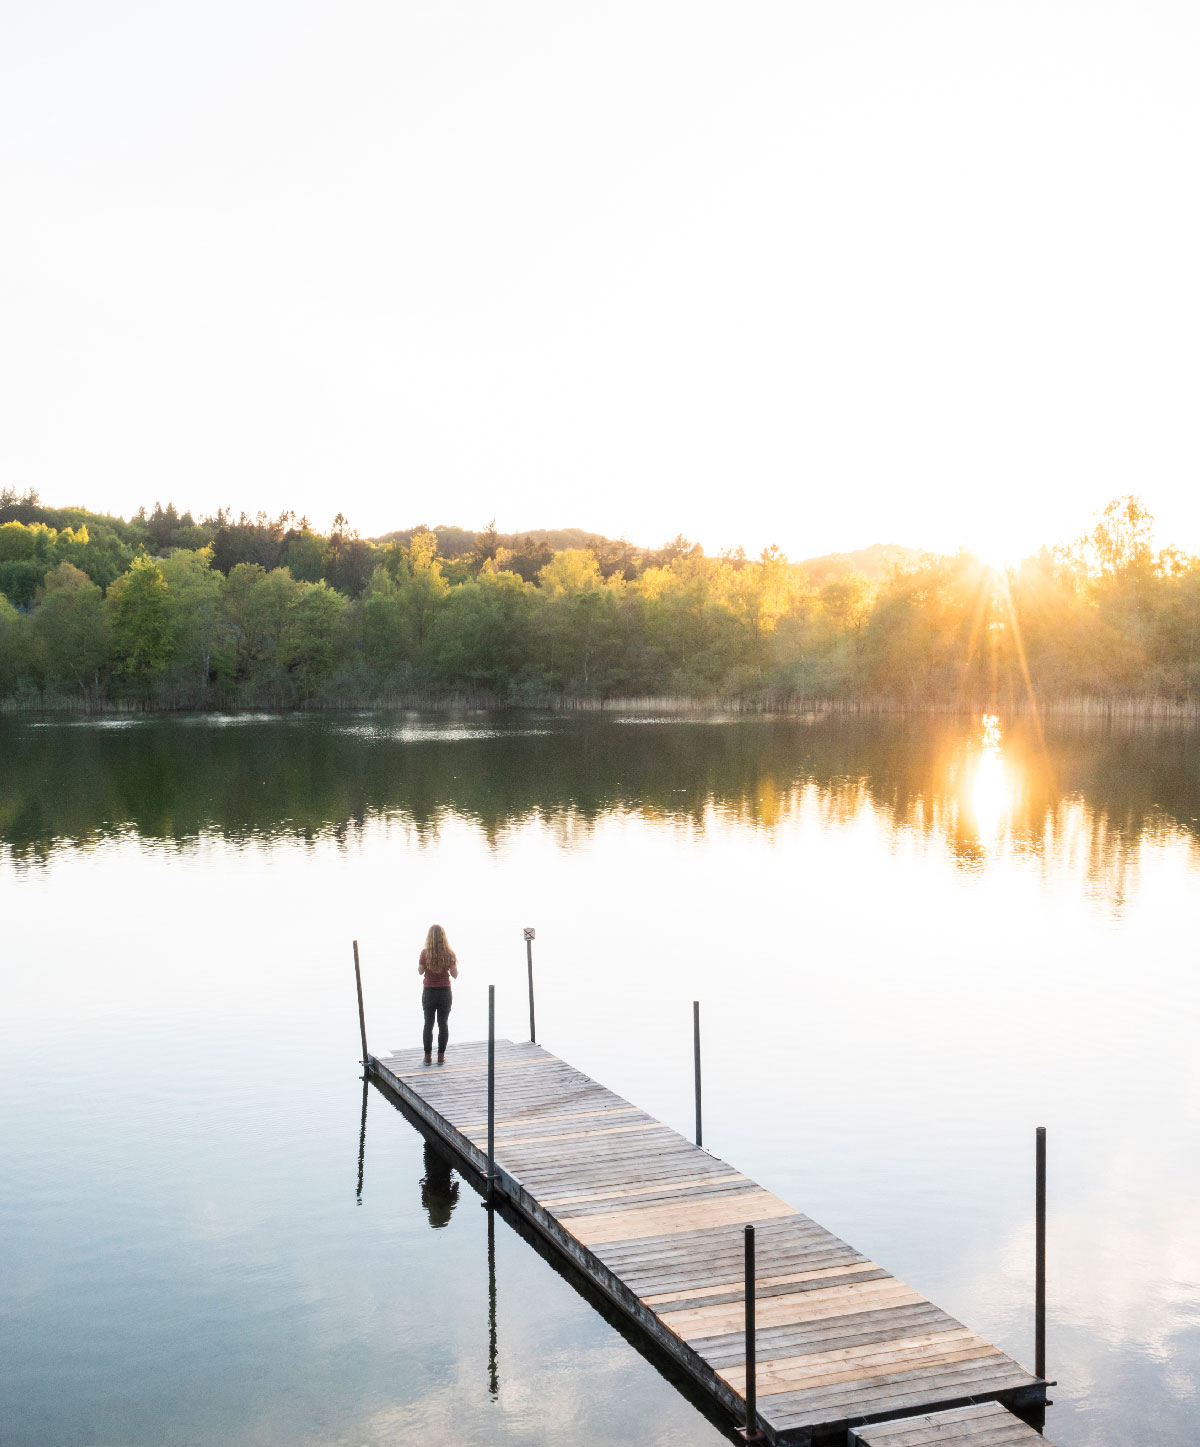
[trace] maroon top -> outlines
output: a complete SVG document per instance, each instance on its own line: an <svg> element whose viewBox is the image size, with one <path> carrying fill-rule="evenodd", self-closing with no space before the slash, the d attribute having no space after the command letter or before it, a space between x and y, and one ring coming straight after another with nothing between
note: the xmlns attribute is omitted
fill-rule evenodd
<svg viewBox="0 0 1200 1447"><path fill-rule="evenodd" d="M420 953L418 965L418 972L424 977L424 986L433 988L450 986L451 977L457 978L458 973L456 957L453 951L450 952L451 962L448 971L439 973L430 972L426 971L426 951L423 947Z"/></svg>

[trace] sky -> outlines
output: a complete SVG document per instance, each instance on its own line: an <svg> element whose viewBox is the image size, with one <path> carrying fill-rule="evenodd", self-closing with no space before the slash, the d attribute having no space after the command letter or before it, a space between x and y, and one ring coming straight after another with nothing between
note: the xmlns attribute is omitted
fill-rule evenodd
<svg viewBox="0 0 1200 1447"><path fill-rule="evenodd" d="M1156 540L1200 553L1200 193L1195 174L1200 128L1200 9L1164 0L911 0L563 4L179 0L0 0L0 486L37 487L45 501L128 515L142 504L305 514L321 529L340 511L366 536L420 522L517 530L575 525L654 546L682 532L710 550L777 543L794 558L888 542L1008 558L1078 535L1111 497L1137 492L1157 517Z"/></svg>

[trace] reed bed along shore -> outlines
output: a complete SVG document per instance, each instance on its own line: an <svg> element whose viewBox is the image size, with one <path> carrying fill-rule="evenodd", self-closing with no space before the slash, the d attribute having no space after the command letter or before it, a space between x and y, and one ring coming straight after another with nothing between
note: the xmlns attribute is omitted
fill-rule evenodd
<svg viewBox="0 0 1200 1447"><path fill-rule="evenodd" d="M465 712L549 712L567 715L640 715L656 717L752 716L807 717L826 715L937 715L1073 718L1188 721L1200 719L1200 699L1182 700L1150 695L1109 697L1078 695L1045 698L939 699L872 697L823 697L768 693L751 697L648 695L603 698L556 695L503 699L486 692L410 693L306 701L300 705L283 698L264 697L253 701L214 700L204 705L29 695L0 701L0 713L12 716L132 717L210 714L310 714L399 710L449 714Z"/></svg>

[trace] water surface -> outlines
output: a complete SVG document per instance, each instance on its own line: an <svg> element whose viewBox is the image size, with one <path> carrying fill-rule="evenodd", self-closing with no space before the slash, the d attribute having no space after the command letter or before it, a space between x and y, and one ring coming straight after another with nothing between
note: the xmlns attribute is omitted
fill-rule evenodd
<svg viewBox="0 0 1200 1447"><path fill-rule="evenodd" d="M419 1022L415 956L431 919L446 924L463 966L450 1024L460 1040L486 1033L486 984L496 983L501 1034L527 1031L523 924L537 925L538 1033L549 1048L683 1131L691 1131L691 999L703 1002L706 1143L1021 1360L1031 1363L1033 1126L1050 1129L1049 1436L1063 1447L1193 1442L1200 1413L1200 1184L1196 888L1200 878L1200 736L1186 729L993 725L965 719L651 721L363 715L345 718L152 720L101 724L0 721L0 904L5 949L0 1071L0 1416L12 1444L719 1442L723 1433L503 1219L492 1234L471 1188L376 1091L363 1103L350 940L361 946L372 1048L412 1044Z"/></svg>

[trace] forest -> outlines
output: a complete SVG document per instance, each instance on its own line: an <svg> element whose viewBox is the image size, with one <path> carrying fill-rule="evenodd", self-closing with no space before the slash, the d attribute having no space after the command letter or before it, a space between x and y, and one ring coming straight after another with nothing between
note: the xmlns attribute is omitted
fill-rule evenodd
<svg viewBox="0 0 1200 1447"><path fill-rule="evenodd" d="M1184 707L1200 705L1200 558L1152 544L1152 515L1137 496L1114 499L1079 537L997 570L964 551L952 556L869 550L873 565L856 567L853 557L792 562L775 546L752 558L738 548L712 558L681 535L656 551L574 530L519 535L421 527L366 540L340 514L323 534L302 518L217 514L199 521L170 505L126 519L42 504L36 493L0 492L0 706L15 710L136 708L162 710L329 708L467 700L480 704L554 706L647 697L770 708L833 700L903 707L1023 708L1081 701L1153 700Z"/></svg>

